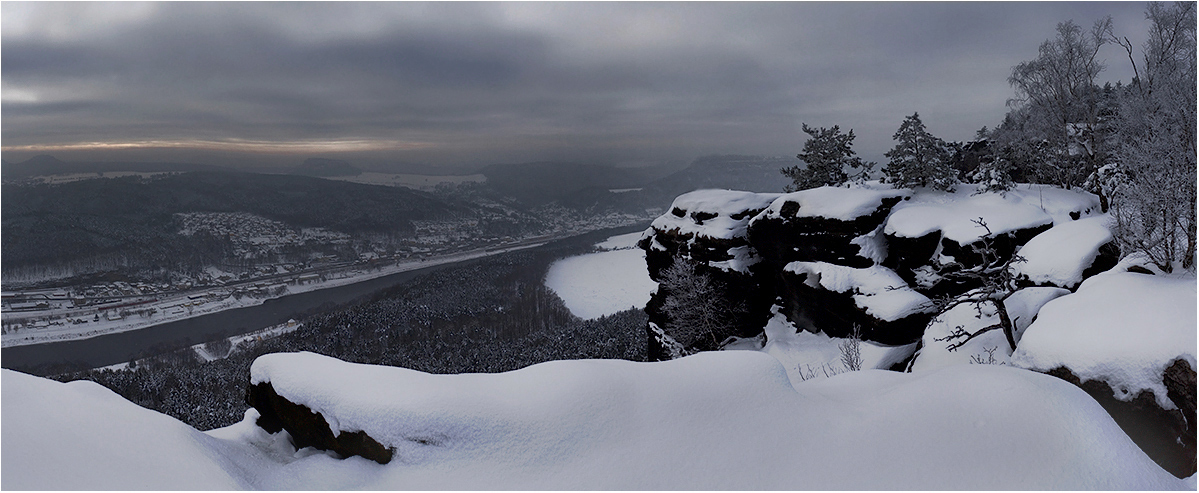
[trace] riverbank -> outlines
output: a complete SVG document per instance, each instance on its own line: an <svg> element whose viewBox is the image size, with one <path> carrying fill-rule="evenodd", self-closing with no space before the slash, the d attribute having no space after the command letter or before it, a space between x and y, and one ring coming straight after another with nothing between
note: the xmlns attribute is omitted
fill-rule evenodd
<svg viewBox="0 0 1199 493"><path fill-rule="evenodd" d="M389 264L361 266L324 274L321 279L302 283L272 283L265 287L263 296L237 296L231 288L212 288L177 294L131 306L99 307L88 310L25 315L29 319L41 318L46 319L19 329L8 329L0 338L0 347L6 348L20 346L78 340L141 329L235 309L257 306L267 301L287 296L338 287L428 267L474 259L544 245L546 240L505 247L480 249L420 260L406 260Z"/></svg>

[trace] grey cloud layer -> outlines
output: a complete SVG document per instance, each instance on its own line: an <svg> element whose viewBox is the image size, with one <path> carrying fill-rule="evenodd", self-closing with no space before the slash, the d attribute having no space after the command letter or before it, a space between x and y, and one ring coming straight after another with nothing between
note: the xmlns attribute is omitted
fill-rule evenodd
<svg viewBox="0 0 1199 493"><path fill-rule="evenodd" d="M319 141L361 139L421 144L427 158L486 160L496 152L511 159L603 155L613 159L725 152L793 154L800 145L799 122L856 128L860 153L875 160L890 144L890 135L903 116L919 110L931 129L948 139L963 139L1001 118L1010 92L1004 79L1013 64L1032 57L1057 22L1072 18L1084 26L1110 12L1124 32L1140 34L1143 4L936 3L528 4L301 3L233 4L4 4L2 9L3 133L5 147L102 141L205 140Z"/></svg>

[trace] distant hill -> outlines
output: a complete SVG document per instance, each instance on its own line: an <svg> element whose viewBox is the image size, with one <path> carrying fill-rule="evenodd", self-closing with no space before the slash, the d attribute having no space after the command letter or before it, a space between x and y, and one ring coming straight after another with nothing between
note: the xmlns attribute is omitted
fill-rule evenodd
<svg viewBox="0 0 1199 493"><path fill-rule="evenodd" d="M636 213L650 209L668 207L677 195L699 189L727 189L760 192L781 192L791 181L780 173L780 169L794 164L795 159L772 157L733 155L717 155L698 158L688 167L657 179L644 180L644 175L622 173L623 169L599 167L557 171L559 179L568 178L578 181L539 181L539 176L531 165L522 177L528 187L557 185L563 192L553 197L554 202L571 209L594 212L613 211ZM652 173L654 168L636 170L641 173ZM506 176L510 179L518 175L514 173Z"/></svg>
<svg viewBox="0 0 1199 493"><path fill-rule="evenodd" d="M780 168L795 165L797 160L792 158L734 155L713 155L697 158L689 167L648 184L646 188L673 197L693 190L709 188L761 192L781 192L791 181L781 174Z"/></svg>
<svg viewBox="0 0 1199 493"><path fill-rule="evenodd" d="M290 169L290 174L319 177L330 177L353 176L361 174L363 170L356 167L347 161L334 159L322 158L308 158L300 165Z"/></svg>
<svg viewBox="0 0 1199 493"><path fill-rule="evenodd" d="M603 165L556 162L537 162L516 164L498 164L485 167L478 172L487 177L487 184L496 191L531 205L537 205L560 199L569 198L580 191L590 189L600 190L641 187L651 180L657 168L625 168Z"/></svg>
<svg viewBox="0 0 1199 493"><path fill-rule="evenodd" d="M173 214L191 212L247 212L297 227L317 227L352 234L381 235L391 237L409 237L416 231L413 221L470 217L476 213L470 205L403 188L364 185L304 176L205 171L179 174L147 181L136 177L78 181L53 185L30 185L4 184L0 198L0 227L4 270L73 261L104 256L117 256L122 264L134 268L174 268L202 265L226 254L220 242L179 236Z"/></svg>
<svg viewBox="0 0 1199 493"><path fill-rule="evenodd" d="M180 172L203 171L221 171L230 169L221 166L201 164L185 163L151 162L68 162L60 160L50 155L38 155L24 161L16 162L10 162L4 161L0 167L0 173L5 181L19 180L37 176L79 173L114 172L118 171L135 172Z"/></svg>

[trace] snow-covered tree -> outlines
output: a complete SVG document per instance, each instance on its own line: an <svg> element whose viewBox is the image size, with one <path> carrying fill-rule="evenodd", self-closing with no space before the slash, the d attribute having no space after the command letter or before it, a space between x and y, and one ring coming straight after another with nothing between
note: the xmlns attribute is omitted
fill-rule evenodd
<svg viewBox="0 0 1199 493"><path fill-rule="evenodd" d="M951 190L957 182L956 171L948 164L949 152L945 142L929 133L920 119L917 112L903 120L893 139L898 142L894 148L884 154L891 160L883 170L887 180L897 187L931 187L941 190Z"/></svg>
<svg viewBox="0 0 1199 493"><path fill-rule="evenodd" d="M1068 188L1080 185L1091 172L1103 165L1103 136L1098 132L1101 91L1095 84L1097 76L1105 67L1097 57L1100 48L1105 42L1112 22L1109 17L1096 23L1089 34L1071 21L1057 24L1057 36L1040 44L1037 59L1020 63L1014 67L1008 81L1016 90L1017 96L1008 102L1013 109L1023 109L1020 133L1008 133L1003 145L1018 146L1039 145L1044 154L1031 162L1039 182L1056 184Z"/></svg>
<svg viewBox="0 0 1199 493"><path fill-rule="evenodd" d="M1132 55L1132 44L1111 34L1111 40L1125 47L1137 76L1121 99L1116 136L1116 165L1094 179L1116 184L1112 207L1116 223L1116 234L1124 254L1140 252L1164 270L1171 270L1175 262L1188 269L1195 266L1196 230L1196 14L1194 3L1180 2L1170 5L1151 3L1145 13L1151 24L1149 35L1143 50L1143 65L1138 67Z"/></svg>
<svg viewBox="0 0 1199 493"><path fill-rule="evenodd" d="M730 305L723 286L706 273L697 272L692 263L680 257L676 257L670 266L661 272L660 288L667 292L661 309L669 321L663 329L665 333L688 349L716 349L721 341L729 335L735 325L738 308Z"/></svg>
<svg viewBox="0 0 1199 493"><path fill-rule="evenodd" d="M804 123L801 129L811 137L804 143L802 151L796 157L805 163L807 167L793 166L784 168L780 171L794 182L786 188L788 192L828 185L841 185L850 179L845 171L847 167L853 169L863 169L859 174L864 174L869 172L875 163L862 161L851 148L855 136L852 129L847 134L842 134L838 125L831 128L811 128Z"/></svg>

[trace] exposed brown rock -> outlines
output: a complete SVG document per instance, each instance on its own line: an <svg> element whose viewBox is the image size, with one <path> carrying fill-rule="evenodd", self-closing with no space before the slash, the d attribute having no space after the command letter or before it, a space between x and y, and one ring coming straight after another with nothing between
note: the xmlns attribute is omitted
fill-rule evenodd
<svg viewBox="0 0 1199 493"><path fill-rule="evenodd" d="M324 416L300 404L296 404L277 394L268 382L248 386L245 398L246 403L256 409L260 414L257 424L268 432L275 433L284 429L290 434L293 444L297 449L309 446L323 450L332 450L344 457L359 456L384 464L390 463L394 450L384 446L362 431L347 432L342 430L335 437Z"/></svg>
<svg viewBox="0 0 1199 493"><path fill-rule="evenodd" d="M1165 470L1180 478L1186 478L1196 473L1196 434L1194 426L1188 426L1195 421L1195 385L1196 373L1185 361L1177 360L1166 371L1164 379L1169 392L1169 397L1179 409L1165 410L1158 405L1152 392L1142 390L1129 401L1122 401L1115 398L1113 389L1105 382L1092 380L1082 381L1066 367L1058 367L1046 373L1067 381L1081 388L1094 398L1141 449Z"/></svg>

